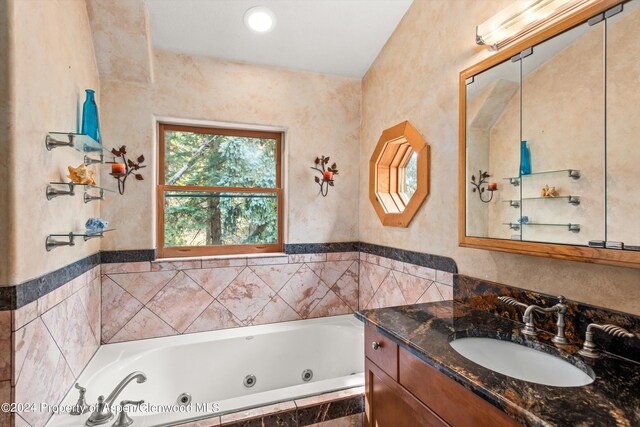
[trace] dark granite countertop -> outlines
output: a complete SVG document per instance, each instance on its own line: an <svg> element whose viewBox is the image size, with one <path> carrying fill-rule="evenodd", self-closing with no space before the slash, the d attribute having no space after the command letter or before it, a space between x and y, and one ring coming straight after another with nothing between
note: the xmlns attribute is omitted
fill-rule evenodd
<svg viewBox="0 0 640 427"><path fill-rule="evenodd" d="M640 426L640 364L605 353L601 359L592 362L577 355L580 347L573 345L555 346L551 341L553 334L542 332L533 340L522 335L520 331L523 324L459 302L448 301L359 311L354 315L364 322L376 326L379 331L427 363L508 414L522 424L529 426ZM556 387L537 384L516 379L495 372L474 363L460 355L449 346L451 339L465 336L484 336L513 341L562 357L582 369L595 373L597 379L591 384L579 387Z"/></svg>

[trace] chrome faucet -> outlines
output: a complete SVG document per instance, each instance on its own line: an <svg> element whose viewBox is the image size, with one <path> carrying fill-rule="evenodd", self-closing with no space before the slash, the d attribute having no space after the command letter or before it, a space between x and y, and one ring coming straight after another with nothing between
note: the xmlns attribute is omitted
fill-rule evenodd
<svg viewBox="0 0 640 427"><path fill-rule="evenodd" d="M147 379L146 375L143 372L137 371L130 374L121 381L109 395L105 400L104 395L98 396L98 402L96 408L92 413L86 422L86 426L97 426L106 423L112 419L114 415L112 409L111 410L113 403L126 386L135 379L139 383L144 383Z"/></svg>
<svg viewBox="0 0 640 427"><path fill-rule="evenodd" d="M599 329L615 337L628 338L632 338L636 335L623 328L615 325L607 324L603 325L594 323L588 325L585 336L585 340L582 348L579 352L579 354L585 357L593 359L600 358L600 352L595 344L593 334L593 329Z"/></svg>
<svg viewBox="0 0 640 427"><path fill-rule="evenodd" d="M531 337L536 337L537 335L534 322L534 313L548 313L552 312L557 314L558 318L556 323L557 327L557 334L552 338L552 342L559 344L568 344L569 342L565 336L565 332L566 324L564 318L568 308L566 304L565 305L566 299L562 296L558 297L559 302L552 307L544 308L534 304L528 306L510 297L500 296L499 300L509 305L523 307L525 307L525 311L522 319L525 324L521 331L525 335Z"/></svg>

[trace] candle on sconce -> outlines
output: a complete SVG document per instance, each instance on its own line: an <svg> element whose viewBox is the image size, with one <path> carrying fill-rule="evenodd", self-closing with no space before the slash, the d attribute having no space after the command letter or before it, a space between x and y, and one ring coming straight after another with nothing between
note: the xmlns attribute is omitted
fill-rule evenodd
<svg viewBox="0 0 640 427"><path fill-rule="evenodd" d="M497 189L497 183L495 182L490 182L492 183L488 183L487 191L496 191Z"/></svg>
<svg viewBox="0 0 640 427"><path fill-rule="evenodd" d="M113 164L112 165L112 174L118 175L122 175L126 174L126 168L125 164L119 163L115 163Z"/></svg>
<svg viewBox="0 0 640 427"><path fill-rule="evenodd" d="M334 173L330 171L324 171L323 174L323 179L326 181L331 181Z"/></svg>

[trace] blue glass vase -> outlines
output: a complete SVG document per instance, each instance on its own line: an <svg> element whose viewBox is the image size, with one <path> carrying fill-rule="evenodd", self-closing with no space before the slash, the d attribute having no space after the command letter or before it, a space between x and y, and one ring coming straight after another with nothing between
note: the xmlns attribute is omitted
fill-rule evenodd
<svg viewBox="0 0 640 427"><path fill-rule="evenodd" d="M101 141L99 126L98 109L95 100L95 91L87 88L86 93L86 99L83 105L83 109L81 133L89 136L100 143Z"/></svg>
<svg viewBox="0 0 640 427"><path fill-rule="evenodd" d="M531 161L530 152L528 147L526 141L521 141L521 145L520 168L520 175L526 175L531 174Z"/></svg>

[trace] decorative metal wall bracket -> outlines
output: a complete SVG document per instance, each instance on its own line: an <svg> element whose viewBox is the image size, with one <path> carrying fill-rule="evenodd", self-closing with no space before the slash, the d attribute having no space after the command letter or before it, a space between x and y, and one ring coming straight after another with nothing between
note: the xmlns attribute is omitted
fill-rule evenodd
<svg viewBox="0 0 640 427"><path fill-rule="evenodd" d="M60 196L74 196L76 193L76 187L80 187L84 188L83 199L84 203L88 203L92 201L100 200L104 200L105 196L105 192L113 192L113 190L107 189L94 185L82 184L74 182L50 182L46 188L46 197L48 201ZM98 191L98 195L91 195L89 191ZM69 188L63 190L56 187L64 187Z"/></svg>
<svg viewBox="0 0 640 427"><path fill-rule="evenodd" d="M99 196L93 196L91 195L87 192L85 192L83 196L83 200L85 204L90 202L93 201L100 200L104 200L104 189L100 188L99 191Z"/></svg>
<svg viewBox="0 0 640 427"><path fill-rule="evenodd" d="M475 175L472 175L470 183L475 187L472 190L474 193L477 192L481 201L484 203L488 203L492 200L494 191L498 190L494 182L487 186L487 188L483 187L484 184L488 184L487 178L491 175L486 171L479 170L479 176L477 182ZM485 191L489 192L490 196L488 200L483 199L483 194L485 194Z"/></svg>
<svg viewBox="0 0 640 427"><path fill-rule="evenodd" d="M103 154L100 154L98 158L96 159L92 158L87 155L84 156L84 164L85 166L89 166L92 164L101 164L105 163Z"/></svg>
<svg viewBox="0 0 640 427"><path fill-rule="evenodd" d="M51 184L47 185L46 190L46 196L47 200L51 200L57 197L67 195L71 196L75 195L75 187L74 183L64 183L68 186L68 190L59 190L54 188ZM59 184L62 185L64 184Z"/></svg>
<svg viewBox="0 0 640 427"><path fill-rule="evenodd" d="M126 150L126 146L122 145L119 149L112 149L111 152L116 158L122 158L122 162L125 166L125 173L111 173L109 174L118 180L118 190L121 195L123 195L125 190L125 184L128 177L133 174L137 180L144 180L143 176L139 173L137 171L146 167L141 165L145 160L143 155L138 156L135 162L126 158L127 151Z"/></svg>
<svg viewBox="0 0 640 427"><path fill-rule="evenodd" d="M47 252L48 252L58 247L65 246L74 246L75 244L74 240L75 236L73 233L68 233L68 241L63 241L55 239L52 235L47 236L46 241L46 248Z"/></svg>
<svg viewBox="0 0 640 427"><path fill-rule="evenodd" d="M315 181L320 187L320 193L324 198L328 193L328 186L334 187L334 181L333 176L338 174L337 166L336 163L331 164L331 166L327 166L330 160L330 157L321 156L315 159L315 166L310 168L316 171L321 175L320 177L316 176Z"/></svg>
<svg viewBox="0 0 640 427"><path fill-rule="evenodd" d="M75 242L77 237L81 237L85 241L87 241L96 238L102 238L105 232L111 231L114 229L105 229L103 230L87 231L65 233L61 234L51 234L47 236L46 241L46 249L48 252L58 247L67 246L75 246ZM67 240L57 240L61 238L65 239Z"/></svg>
<svg viewBox="0 0 640 427"><path fill-rule="evenodd" d="M47 150L50 151L55 148L60 147L74 147L74 139L75 135L73 134L68 134L69 141L68 142L60 141L55 139L49 135L46 135L45 141L45 145Z"/></svg>

